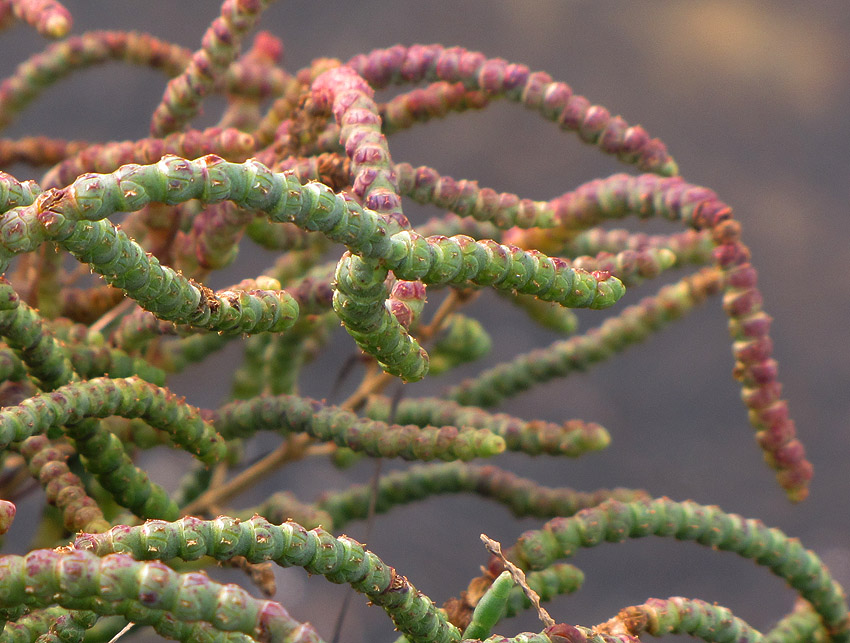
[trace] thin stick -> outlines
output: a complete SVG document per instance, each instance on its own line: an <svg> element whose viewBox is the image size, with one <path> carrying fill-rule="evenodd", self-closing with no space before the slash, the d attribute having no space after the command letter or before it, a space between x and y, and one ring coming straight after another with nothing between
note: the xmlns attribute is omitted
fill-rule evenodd
<svg viewBox="0 0 850 643"><path fill-rule="evenodd" d="M119 640L122 636L128 632L134 627L135 623L129 622L126 626L113 637L108 643L114 643Z"/></svg>
<svg viewBox="0 0 850 643"><path fill-rule="evenodd" d="M554 620L540 604L540 599L537 593L528 586L525 575L522 570L505 558L502 552L500 543L491 539L483 533L480 537L488 552L498 557L509 572L514 580L522 589L535 608L540 619L546 627L551 627L556 624Z"/></svg>
<svg viewBox="0 0 850 643"><path fill-rule="evenodd" d="M129 312L132 307L136 305L136 303L133 299L127 298L118 305L108 311L90 326L91 331L99 332L105 328L119 317Z"/></svg>
<svg viewBox="0 0 850 643"><path fill-rule="evenodd" d="M194 513L204 513L209 507L218 505L250 487L286 462L301 458L312 439L309 435L300 434L291 437L272 452L243 471L222 485L210 489L195 500L182 509L184 515L190 515Z"/></svg>

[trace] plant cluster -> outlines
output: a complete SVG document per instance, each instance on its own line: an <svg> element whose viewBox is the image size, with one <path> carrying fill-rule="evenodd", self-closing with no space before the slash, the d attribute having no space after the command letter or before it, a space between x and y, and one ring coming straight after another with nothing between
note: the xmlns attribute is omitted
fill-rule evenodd
<svg viewBox="0 0 850 643"><path fill-rule="evenodd" d="M607 446L610 436L595 422L523 419L487 409L536 385L592 367L668 325L711 296L721 295L733 341L734 371L758 446L792 501L804 500L812 472L783 399L755 270L731 208L711 190L684 181L663 143L542 72L457 47L414 45L371 51L346 61L319 59L294 74L281 66L281 42L263 31L241 52L269 0L226 0L195 53L141 33L100 31L71 35L71 16L56 0L0 0L0 23L22 20L58 42L24 62L0 86L0 123L5 125L46 87L79 69L110 60L154 67L171 76L144 140L99 143L36 137L0 141L1 162L47 168L38 183L0 173L0 366L1 530L13 540L16 505L35 479L48 500L34 550L0 557L0 641L107 641L129 624L150 626L163 637L186 641L322 641L314 626L296 620L275 600L271 563L304 570L352 588L384 611L409 642L623 643L680 632L711 641L849 641L850 625L844 593L815 554L779 531L712 506L652 497L638 489L580 491L546 487L495 465L471 463L506 451L573 458ZM565 561L581 548L651 535L690 541L754 560L799 592L799 607L763 635L725 609L696 599L671 597L625 608L606 623L571 625L550 618L539 602L580 588L583 574ZM393 160L386 139L394 133L455 112L480 109L497 100L513 101L635 170L590 182L549 201L536 201ZM489 539L482 573L441 608L375 552L339 532L347 524L432 495L473 493L507 505L515 515L549 519L504 549ZM484 356L492 346L485 325L463 310L486 287L565 338L463 380L437 397L384 395L392 381L414 382ZM375 477L374 484L326 492L314 503L281 491L253 507L236 507L230 499L288 462L322 457L342 467L361 456L429 462ZM365 375L354 393L337 405L299 395L299 375L340 323L356 344ZM195 408L167 387L167 378L232 343L244 343L245 362L234 372L232 399L217 409ZM139 452L165 443L198 460L172 494L136 464ZM275 265L228 288L213 291L204 281L234 261L243 240L278 252ZM627 216L661 217L684 224L677 233L652 236L604 226ZM694 271L628 307L616 306L626 289L690 265ZM241 566L265 598L237 585L213 582L199 563ZM257 463L244 463L240 444L261 431L281 434L280 446ZM210 93L226 97L226 109L216 127L195 131L189 125ZM537 608L546 627L506 639L504 617ZM404 199L449 211L414 229L403 212ZM597 327L579 333L574 308L612 309ZM392 86L403 87L390 101L376 102L375 91ZM442 303L428 309L425 293Z"/></svg>

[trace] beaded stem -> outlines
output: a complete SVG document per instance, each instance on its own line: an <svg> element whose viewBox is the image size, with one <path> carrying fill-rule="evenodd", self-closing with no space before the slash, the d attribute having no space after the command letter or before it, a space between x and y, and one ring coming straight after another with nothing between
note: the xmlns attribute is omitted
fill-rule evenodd
<svg viewBox="0 0 850 643"><path fill-rule="evenodd" d="M405 459L429 460L437 458L447 460L465 460L496 455L504 450L506 444L502 438L485 429L463 428L448 426L422 428L409 425L389 424L358 417L354 413L313 400L296 396L282 395L278 396L260 396L250 400L233 402L215 412L212 422L218 432L227 439L249 436L260 430L274 430L289 433L304 432L322 441L332 442L375 457L400 457Z"/></svg>
<svg viewBox="0 0 850 643"><path fill-rule="evenodd" d="M80 478L71 472L66 462L72 450L69 445L49 440L45 435L35 435L21 442L20 451L26 460L30 473L43 485L48 502L56 506L62 511L64 528L73 533L78 531L99 532L109 529L109 525L96 501L89 497Z"/></svg>
<svg viewBox="0 0 850 643"><path fill-rule="evenodd" d="M221 8L221 15L213 22L202 39L201 48L194 54L185 71L170 81L166 89L161 102L157 107L151 120L151 134L158 137L180 130L197 112L203 98L213 87L217 79L237 57L241 40L253 27L264 9L270 4L271 0L225 0Z"/></svg>
<svg viewBox="0 0 850 643"><path fill-rule="evenodd" d="M164 138L148 138L135 141L124 141L90 145L64 160L47 172L41 182L45 189L66 186L82 174L92 172L111 172L123 165L134 163L140 164L155 163L167 154L193 158L209 154L215 154L233 161L243 161L253 154L255 140L248 134L232 128L213 127L202 130L192 130L170 134Z"/></svg>
<svg viewBox="0 0 850 643"><path fill-rule="evenodd" d="M588 452L600 450L608 446L610 439L608 432L600 425L579 420L570 420L560 425L538 420L527 421L502 413L493 413L440 398L409 398L403 400L396 406L394 417L398 423L428 426L453 425L488 429L504 439L507 450L523 452L533 456L543 454L576 457ZM387 421L390 411L390 400L376 396L370 399L365 409L365 414L374 419Z"/></svg>
<svg viewBox="0 0 850 643"><path fill-rule="evenodd" d="M820 560L813 552L804 549L797 539L789 538L777 529L768 529L759 521L725 513L716 507L700 505L690 501L678 502L664 498L625 503L609 500L598 507L584 510L571 517L551 519L542 530L525 532L508 556L526 568L542 569L558 559L571 557L579 547L591 547L604 542L621 542L629 538L654 535L694 541L717 549L731 551L767 567L775 574L783 578L811 604L821 617L833 642L850 641L850 623L846 601L842 588L832 579Z"/></svg>
<svg viewBox="0 0 850 643"><path fill-rule="evenodd" d="M813 466L806 460L804 446L796 439L794 422L788 417L787 403L781 397L777 363L772 357L772 344L768 333L771 319L762 309L762 297L757 287L757 274L750 261L750 251L741 241L740 225L732 219L732 209L711 190L687 183L679 177L665 178L647 174L636 177L619 174L604 179L594 180L561 197L557 209L560 230L584 229L601 221L634 213L643 218L657 216L683 222L698 230L710 230L715 247L713 252L714 262L724 273L724 290L723 307L729 318L729 329L733 339L733 354L736 361L733 375L742 385L742 398L749 411L750 421L756 433L756 438L770 466L776 470L777 478L791 500L798 501L806 497Z"/></svg>
<svg viewBox="0 0 850 643"><path fill-rule="evenodd" d="M77 640L82 641L86 629L90 628L95 614L86 610L69 610L63 607L53 606L45 608L31 610L14 621L6 623L0 635L0 643L11 643L21 641L35 641L39 643L56 643ZM52 630L63 635L65 639L53 638L45 635Z"/></svg>
<svg viewBox="0 0 850 643"><path fill-rule="evenodd" d="M0 276L0 334L8 345L25 365L29 374L36 379L42 388L50 390L69 382L75 377L72 365L66 353L50 332L39 314L21 300L5 277Z"/></svg>
<svg viewBox="0 0 850 643"><path fill-rule="evenodd" d="M245 522L222 516L211 522L188 517L176 522L150 521L139 527L117 527L104 534L83 534L77 537L74 547L105 555L113 552L126 552L139 559L155 559L166 560L176 557L192 560L208 555L218 559L229 559L235 556L244 556L251 564L270 560L284 567L300 566L310 573L323 575L334 583L348 583L357 591L366 595L371 602L385 609L399 630L411 641L432 641L436 643L460 640L458 629L449 624L429 599L417 591L407 580L356 541L345 536L336 538L319 528L308 530L292 521L276 526L257 516Z"/></svg>
<svg viewBox="0 0 850 643"><path fill-rule="evenodd" d="M575 592L580 588L584 580L584 573L573 565L558 563L545 569L527 573L526 578L528 587L537 594L541 601L548 601L557 596ZM506 608L505 615L510 618L531 607L532 603L525 591L520 587L514 587L511 591Z"/></svg>
<svg viewBox="0 0 850 643"><path fill-rule="evenodd" d="M503 96L540 112L545 118L557 122L562 129L576 131L584 142L596 145L604 152L616 155L623 162L637 165L640 169L670 176L678 172L677 166L661 141L650 138L641 126L630 126L619 116L612 117L605 107L593 105L584 97L574 93L567 84L553 81L545 72L532 72L524 65L510 64L501 59L488 59L481 53L468 51L460 47L445 48L440 45L415 45L408 47L397 45L388 49L380 49L356 56L347 63L375 88L381 88L391 83L430 81L461 82L466 89L479 90L492 99Z"/></svg>
<svg viewBox="0 0 850 643"><path fill-rule="evenodd" d="M14 116L30 103L42 90L75 70L112 60L123 60L128 62L162 69L170 76L178 74L185 66L190 52L146 34L111 31L96 31L73 37L52 45L18 65L15 74L0 83L0 128L8 125Z"/></svg>
<svg viewBox="0 0 850 643"><path fill-rule="evenodd" d="M524 632L512 637L507 637L495 635L488 638L482 643L641 643L637 638L624 634L618 634L614 635L595 631L588 628L560 623L547 628L539 633ZM462 643L472 643L465 641Z"/></svg>
<svg viewBox="0 0 850 643"><path fill-rule="evenodd" d="M377 358L387 371L410 381L421 379L427 370L427 355L384 306L387 296L385 280L390 269L400 279L436 284L473 284L526 293L570 307L607 308L625 292L620 281L605 272L590 273L573 268L563 260L487 240L479 242L465 236L425 238L407 229L391 235L393 224L388 218L366 209L314 182L302 187L291 174L276 174L255 160L235 165L212 155L193 161L170 156L151 166L126 165L110 175L85 175L64 189L45 192L32 207L13 210L0 219L0 241L7 256L29 251L48 238L60 243L146 307L165 319L214 329L247 332L282 328L294 321L294 301L287 295L270 296L242 294L237 305L226 292L222 298L201 289L142 253L141 248L108 223L95 223L117 211L135 211L151 202L180 203L195 197L209 203L229 199L241 206L265 211L273 221L290 221L305 229L322 231L332 240L348 245L351 252L342 256L337 268L334 308L359 345Z"/></svg>
<svg viewBox="0 0 850 643"><path fill-rule="evenodd" d="M319 75L311 87L312 98L317 108L330 107L335 120L340 127L340 143L351 160L350 169L352 192L365 207L380 213L396 223L399 229L409 229L410 225L402 210L398 187L385 137L381 132L381 121L370 86L349 67L335 67Z"/></svg>
<svg viewBox="0 0 850 643"><path fill-rule="evenodd" d="M72 17L66 8L56 0L9 0L15 16L33 26L40 34L52 38L60 38L64 36L70 31L72 24Z"/></svg>
<svg viewBox="0 0 850 643"><path fill-rule="evenodd" d="M795 605L794 610L778 622L774 628L764 635L764 643L827 643L829 639L823 624L818 614L813 610L811 605L806 601L799 599Z"/></svg>
<svg viewBox="0 0 850 643"><path fill-rule="evenodd" d="M261 639L294 642L302 627L277 603L255 599L244 590L235 585L219 585L200 573L179 574L160 562L139 562L123 554L114 554L101 558L88 551L66 548L51 550L35 550L24 556L5 556L0 559L0 586L2 590L2 606L7 608L22 604L33 606L56 603L64 607L90 609L101 615L120 614L137 623L158 623L167 630L170 624L179 631L186 627L193 628L196 621L207 622L217 630L244 633ZM188 632L196 638L180 636L183 640L196 640L201 631Z"/></svg>
<svg viewBox="0 0 850 643"><path fill-rule="evenodd" d="M581 492L566 488L549 488L494 466L478 466L453 462L414 466L404 471L394 472L380 477L375 488L374 508L377 513L385 513L395 506L425 499L432 496L453 493L473 493L503 504L517 517L531 516L545 518L573 515L582 509L596 506L609 499L617 499L626 502L648 498L646 491L618 488L610 490L602 489L592 492ZM324 512L331 518L331 523L323 523L329 529L339 530L354 520L362 520L368 517L373 485L354 485L344 491L326 493L316 502L316 508Z"/></svg>
<svg viewBox="0 0 850 643"><path fill-rule="evenodd" d="M608 358L614 353L642 340L668 323L682 316L710 295L718 292L721 286L721 276L717 270L708 268L659 290L656 296L644 298L639 304L626 307L616 316L608 318L598 327L585 334L551 344L547 348L532 351L491 369L450 389L446 394L448 398L468 406L492 406L537 384L587 369L591 364Z"/></svg>
<svg viewBox="0 0 850 643"><path fill-rule="evenodd" d="M212 464L224 458L226 447L222 439L200 416L199 412L169 391L152 385L136 377L121 379L97 378L82 382L73 382L48 393L44 393L28 398L16 406L3 408L0 412L0 445L4 446L39 433L53 434L58 427L67 424L75 424L86 418L116 415L129 418L140 417L153 426L169 433L175 444L193 454L204 463Z"/></svg>
<svg viewBox="0 0 850 643"><path fill-rule="evenodd" d="M762 643L764 636L742 620L734 616L727 608L697 599L689 599L681 597L674 597L667 599L649 599L645 604L628 607L620 611L616 617L597 627L600 631L611 632L623 632L638 637L644 633L659 637L669 634L686 634L710 643Z"/></svg>
<svg viewBox="0 0 850 643"><path fill-rule="evenodd" d="M435 118L443 118L450 112L461 112L472 109L481 109L487 106L490 99L484 92L465 89L462 83L450 83L439 81L422 88L416 88L395 97L379 107L382 124L382 131L388 136L418 123L424 123Z"/></svg>
<svg viewBox="0 0 850 643"><path fill-rule="evenodd" d="M14 503L6 500L0 500L0 535L6 534L10 528L16 514L16 507Z"/></svg>

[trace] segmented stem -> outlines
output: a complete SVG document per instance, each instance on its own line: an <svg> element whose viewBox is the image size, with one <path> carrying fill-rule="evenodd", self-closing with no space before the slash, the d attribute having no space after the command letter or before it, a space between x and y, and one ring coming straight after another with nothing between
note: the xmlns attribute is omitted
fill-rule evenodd
<svg viewBox="0 0 850 643"><path fill-rule="evenodd" d="M797 539L788 537L778 529L765 527L760 521L725 513L715 506L704 506L690 501L678 502L664 498L625 503L610 500L595 508L586 509L571 517L551 519L541 530L525 532L508 556L529 569L542 569L558 559L569 558L581 547L591 547L606 542L621 542L627 539L653 535L693 541L721 550L732 551L770 569L773 573L783 578L809 602L820 616L834 642L850 641L850 622L846 600L842 589L813 552L804 549Z"/></svg>
<svg viewBox="0 0 850 643"><path fill-rule="evenodd" d="M4 407L0 412L0 445L4 446L40 433L54 433L57 428L67 424L75 424L86 418L114 415L131 418L140 417L153 426L169 433L176 444L207 464L212 464L224 458L226 447L223 440L201 417L199 411L166 389L162 389L136 377L122 379L100 378L67 384L51 392L35 395L12 407Z"/></svg>
<svg viewBox="0 0 850 643"><path fill-rule="evenodd" d="M630 126L619 116L612 117L605 107L593 105L584 97L574 93L567 84L553 81L545 72L532 72L524 65L509 63L501 59L488 59L481 53L468 51L460 47L447 48L436 45L395 46L355 56L346 64L354 69L377 90L391 83L430 81L461 82L466 89L480 91L490 98L505 97L537 111L547 119L557 122L562 129L576 131L584 142L598 146L604 152L616 155L619 160L662 175L675 175L679 170L660 139L651 139L641 126Z"/></svg>
<svg viewBox="0 0 850 643"><path fill-rule="evenodd" d="M400 631L412 642L447 642L460 640L460 632L447 621L428 598L416 590L406 579L355 540L342 536L336 538L319 528L308 530L292 521L276 526L257 516L244 522L223 516L211 522L188 517L176 522L150 521L139 527L116 527L104 534L81 534L75 542L75 547L104 555L110 552L126 552L137 558L166 560L176 557L192 560L208 555L218 559L229 559L235 556L244 556L251 564L270 560L284 567L298 566L313 574L321 574L334 583L348 583L357 591L366 595L371 602L384 608ZM174 610L172 605L159 605L164 609Z"/></svg>
<svg viewBox="0 0 850 643"><path fill-rule="evenodd" d="M184 72L170 81L166 89L161 102L157 107L151 120L151 132L153 136L160 137L181 129L197 112L203 97L212 90L217 80L237 57L241 40L253 27L264 9L270 4L271 0L223 0L220 17L216 18L203 37L201 47L192 57Z"/></svg>
<svg viewBox="0 0 850 643"><path fill-rule="evenodd" d="M610 443L610 435L600 424L571 419L561 425L538 420L527 421L504 413L494 413L441 398L408 398L400 401L395 408L394 418L401 424L415 424L419 426L430 426L453 425L487 429L504 438L507 450L523 452L532 455L544 454L577 457L585 453L603 449ZM374 396L368 402L364 411L370 418L387 421L390 411L390 399Z"/></svg>
<svg viewBox="0 0 850 643"><path fill-rule="evenodd" d="M734 616L727 608L697 599L689 599L681 597L673 597L668 599L649 599L645 604L628 607L620 611L618 615L598 628L608 632L623 632L638 637L644 633L659 637L669 634L686 634L710 643L762 643L763 636L744 621Z"/></svg>
<svg viewBox="0 0 850 643"><path fill-rule="evenodd" d="M360 417L349 411L300 396L281 395L277 396L260 396L250 400L233 402L215 412L212 422L218 432L227 439L250 436L260 430L271 430L292 433L304 432L323 441L332 442L375 457L400 457L406 459L429 460L437 458L447 460L465 460L496 455L504 450L505 444L502 438L485 429L446 426L422 428L410 425L389 424Z"/></svg>
<svg viewBox="0 0 850 643"><path fill-rule="evenodd" d="M52 550L35 550L24 556L5 556L0 559L0 604L6 608L23 604L38 607L52 603L73 609L89 609L101 615L121 614L136 623L153 625L175 638L196 641L211 634L207 627L198 628L198 621L207 623L217 630L247 634L258 639L290 643L301 642L304 626L291 618L284 608L277 603L256 599L236 585L218 585L202 573L179 574L160 562L140 562L124 554L113 554L101 558L88 551L65 548ZM247 641L243 636L234 640Z"/></svg>
<svg viewBox="0 0 850 643"><path fill-rule="evenodd" d="M581 492L566 488L549 488L495 466L479 466L456 463L451 463L413 466L406 470L391 473L380 477L376 485L354 485L343 491L326 493L316 502L316 508L327 513L333 522L323 524L329 529L340 530L351 521L367 519L374 492L374 512L383 513L398 505L410 503L436 495L455 493L473 493L496 501L504 505L517 517L530 516L549 518L557 516L571 516L582 509L596 506L610 498L626 502L648 498L646 491L618 488L610 490L603 489L592 492Z"/></svg>

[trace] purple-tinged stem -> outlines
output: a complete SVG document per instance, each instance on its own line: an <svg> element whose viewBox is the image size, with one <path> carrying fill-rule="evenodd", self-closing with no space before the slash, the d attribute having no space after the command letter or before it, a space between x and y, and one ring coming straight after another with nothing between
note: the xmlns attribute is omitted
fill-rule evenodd
<svg viewBox="0 0 850 643"><path fill-rule="evenodd" d="M72 24L72 17L66 8L56 0L9 0L14 16L31 25L41 34L50 38L62 38L70 31Z"/></svg>
<svg viewBox="0 0 850 643"><path fill-rule="evenodd" d="M110 173L124 165L133 163L142 164L156 163L167 154L195 158L209 154L214 154L236 162L244 161L253 154L255 147L253 137L236 129L215 127L202 130L192 130L171 134L163 138L147 138L134 141L123 141L89 145L72 156L63 160L49 171L41 181L42 189L65 187L85 173Z"/></svg>
<svg viewBox="0 0 850 643"><path fill-rule="evenodd" d="M371 88L358 74L348 67L335 67L321 74L314 82L311 89L312 99L317 110L330 108L337 123L340 127L340 142L351 161L351 174L352 192L365 207L380 213L396 223L397 227L393 232L411 227L403 213L398 188L398 182L393 171L391 159L385 136L381 131L381 121Z"/></svg>
<svg viewBox="0 0 850 643"><path fill-rule="evenodd" d="M411 83L442 80L450 83L461 82L468 90L479 90L492 98L505 97L538 111L546 118L557 122L562 129L576 131L584 142L596 145L604 152L616 155L623 162L636 165L639 169L669 176L678 173L676 164L660 140L650 138L641 126L631 126L619 116L612 116L604 107L593 105L584 97L574 93L567 84L553 81L545 72L532 72L525 65L511 64L501 59L488 59L481 53L468 51L460 47L446 48L440 45L414 45L410 47L397 45L388 49L381 49L356 56L347 63L375 88L382 88L392 83Z"/></svg>
<svg viewBox="0 0 850 643"><path fill-rule="evenodd" d="M218 79L223 76L230 64L236 60L242 38L252 29L263 10L267 7L271 0L225 0L221 8L221 14L208 29L202 40L201 48L194 54L184 72L169 82L160 104L156 109L152 118L151 132L154 137L161 137L180 130L197 114L202 100L214 87Z"/></svg>
<svg viewBox="0 0 850 643"><path fill-rule="evenodd" d="M487 94L479 90L467 90L462 83L450 83L439 81L422 88L416 88L402 94L379 106L379 112L383 123L382 130L387 136L420 123L424 123L435 118L443 118L451 112L461 112L472 109L482 109L488 105L490 98Z"/></svg>

